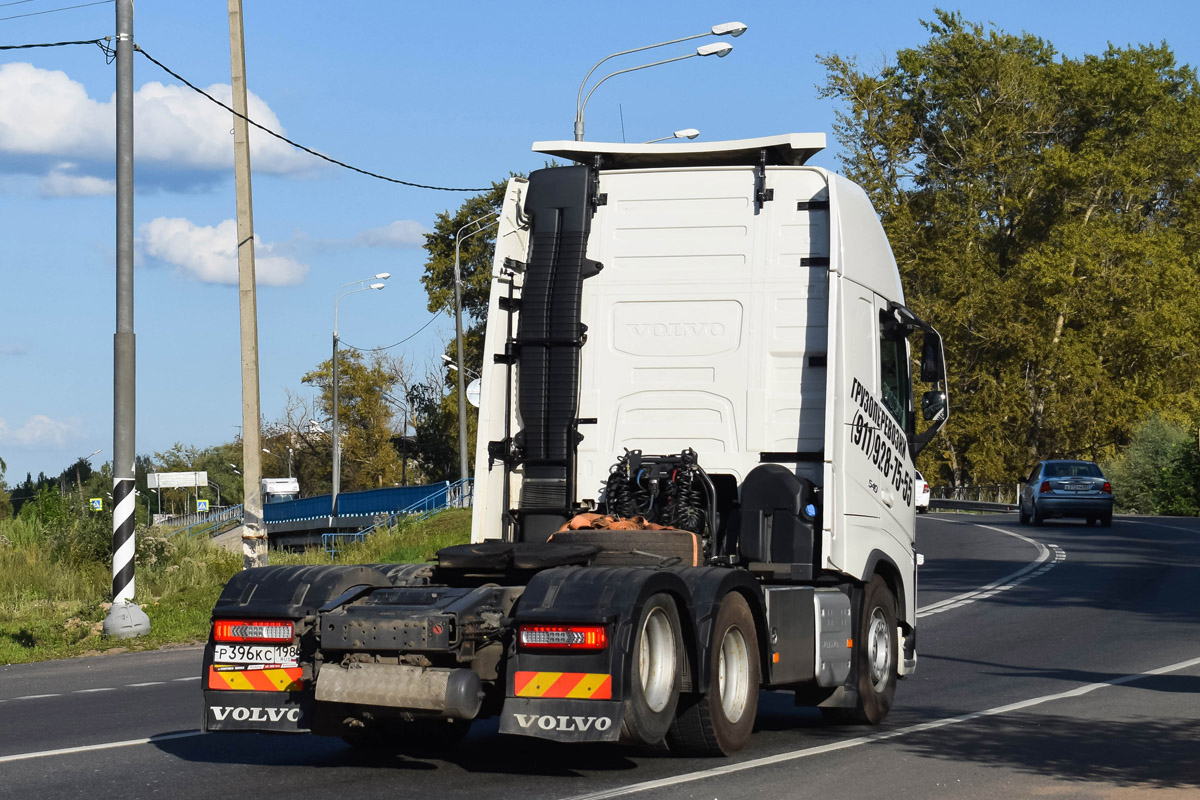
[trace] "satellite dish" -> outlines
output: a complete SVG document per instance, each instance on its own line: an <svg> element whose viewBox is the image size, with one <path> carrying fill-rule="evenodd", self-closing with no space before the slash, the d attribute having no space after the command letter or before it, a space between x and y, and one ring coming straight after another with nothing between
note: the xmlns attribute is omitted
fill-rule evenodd
<svg viewBox="0 0 1200 800"><path fill-rule="evenodd" d="M478 408L480 403L481 389L481 383L480 379L476 378L469 383L466 388L466 393L467 401L473 406Z"/></svg>

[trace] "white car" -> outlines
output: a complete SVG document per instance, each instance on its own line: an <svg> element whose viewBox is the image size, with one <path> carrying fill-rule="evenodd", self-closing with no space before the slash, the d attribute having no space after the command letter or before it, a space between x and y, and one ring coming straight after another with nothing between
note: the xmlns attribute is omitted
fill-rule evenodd
<svg viewBox="0 0 1200 800"><path fill-rule="evenodd" d="M929 505L931 492L929 484L919 471L915 473L914 484L914 506L917 513L927 513L929 509Z"/></svg>

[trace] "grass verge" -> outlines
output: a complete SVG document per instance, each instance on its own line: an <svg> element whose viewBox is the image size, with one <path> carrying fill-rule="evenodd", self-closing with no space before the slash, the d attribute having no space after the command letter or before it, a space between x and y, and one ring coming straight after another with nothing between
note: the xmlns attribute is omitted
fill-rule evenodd
<svg viewBox="0 0 1200 800"><path fill-rule="evenodd" d="M129 641L104 638L101 627L111 600L111 564L65 559L46 545L43 533L19 520L0 523L0 664L23 663L116 650L147 650L167 645L203 642L207 637L211 611L226 581L241 568L241 558L202 541L178 539L139 530L135 600L151 621L149 634ZM336 564L421 562L431 559L439 548L469 541L470 509L451 509L420 522L406 522L344 549L334 558L317 548L303 553L271 552L271 564Z"/></svg>

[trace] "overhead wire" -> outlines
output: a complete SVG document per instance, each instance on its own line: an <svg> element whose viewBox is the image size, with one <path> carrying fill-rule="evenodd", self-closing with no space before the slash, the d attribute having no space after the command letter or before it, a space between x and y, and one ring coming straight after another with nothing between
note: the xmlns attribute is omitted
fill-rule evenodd
<svg viewBox="0 0 1200 800"><path fill-rule="evenodd" d="M47 14L86 7L112 3L115 0L96 0L92 2L46 10L38 11L4 17L0 17L1 21ZM15 5L20 3L10 3L4 5Z"/></svg>
<svg viewBox="0 0 1200 800"><path fill-rule="evenodd" d="M351 349L357 350L363 352L375 352L387 350L405 343L413 338L422 332L432 324L443 312L449 309L439 309L423 326L413 333L401 340L391 345L373 348L365 348L352 345L339 340L339 344Z"/></svg>
<svg viewBox="0 0 1200 800"><path fill-rule="evenodd" d="M102 49L107 49L106 43L112 37L102 37L97 39L73 41L68 41L48 43L41 43L14 45L0 45L0 50L10 50L40 48L55 47L73 45L80 45L95 44L100 45Z"/></svg>
<svg viewBox="0 0 1200 800"><path fill-rule="evenodd" d="M321 153L284 136L256 122L245 115L240 113L196 86L155 58L139 45L135 44L135 50L164 71L207 99L262 131L294 147L326 161L361 174L384 181L416 188L444 191L463 192L476 192L491 191L492 187L472 188L447 187L417 183L390 177L354 166Z"/></svg>

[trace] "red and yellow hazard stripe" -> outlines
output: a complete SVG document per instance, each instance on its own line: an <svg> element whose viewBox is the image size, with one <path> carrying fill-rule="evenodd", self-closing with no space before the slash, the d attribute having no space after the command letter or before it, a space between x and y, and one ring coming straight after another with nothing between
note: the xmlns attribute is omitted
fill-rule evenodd
<svg viewBox="0 0 1200 800"><path fill-rule="evenodd" d="M277 691L299 691L303 689L302 668L277 668L257 670L220 670L214 666L210 666L208 681L208 689L227 690Z"/></svg>
<svg viewBox="0 0 1200 800"><path fill-rule="evenodd" d="M612 698L612 683L610 674L516 671L514 679L514 692L517 697L585 699L607 700Z"/></svg>

